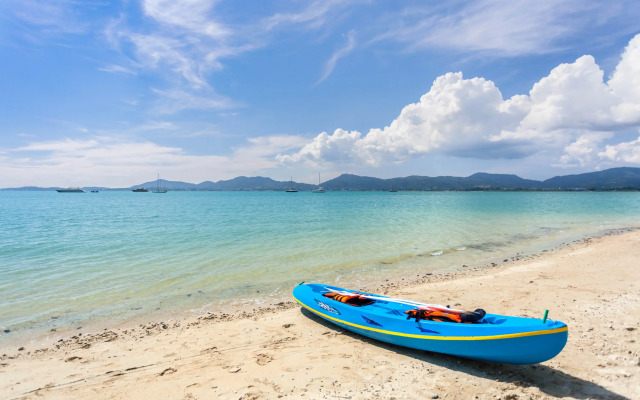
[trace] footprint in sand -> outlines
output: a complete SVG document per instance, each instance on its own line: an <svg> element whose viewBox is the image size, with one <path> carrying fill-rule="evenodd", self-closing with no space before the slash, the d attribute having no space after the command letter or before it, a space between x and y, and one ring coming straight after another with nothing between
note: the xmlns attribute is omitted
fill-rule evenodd
<svg viewBox="0 0 640 400"><path fill-rule="evenodd" d="M174 373L178 371L174 368L172 367L168 368L167 368L158 375L161 376L162 376Z"/></svg>
<svg viewBox="0 0 640 400"><path fill-rule="evenodd" d="M257 364L263 366L267 364L273 360L273 357L270 355L261 353L257 355L256 360Z"/></svg>

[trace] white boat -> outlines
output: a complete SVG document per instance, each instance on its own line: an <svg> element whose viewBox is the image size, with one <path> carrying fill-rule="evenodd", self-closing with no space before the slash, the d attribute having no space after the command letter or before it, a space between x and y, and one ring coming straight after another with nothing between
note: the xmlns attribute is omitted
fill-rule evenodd
<svg viewBox="0 0 640 400"><path fill-rule="evenodd" d="M156 188L157 189L152 192L154 193L167 193L167 189L165 188L161 188L160 186L160 182L159 173L158 176Z"/></svg>
<svg viewBox="0 0 640 400"><path fill-rule="evenodd" d="M321 186L320 185L320 172L319 174L319 180L318 187L311 192L316 193L324 193L327 191Z"/></svg>
<svg viewBox="0 0 640 400"><path fill-rule="evenodd" d="M293 183L292 178L291 179L289 185L285 191L285 192L290 193L296 192L298 191Z"/></svg>

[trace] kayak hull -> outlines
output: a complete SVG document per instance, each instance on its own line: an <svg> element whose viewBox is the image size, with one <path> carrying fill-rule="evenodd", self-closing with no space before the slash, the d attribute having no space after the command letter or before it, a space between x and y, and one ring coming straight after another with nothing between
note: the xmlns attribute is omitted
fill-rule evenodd
<svg viewBox="0 0 640 400"><path fill-rule="evenodd" d="M420 320L407 320L405 311L416 308L416 303L320 284L305 284L294 288L293 295L296 301L309 311L345 329L373 339L409 348L447 354L471 359L510 364L533 364L546 361L558 355L566 344L568 336L568 326L559 321L537 319L488 314L478 323L470 324ZM377 300L371 304L358 307L322 296L331 291L363 294Z"/></svg>

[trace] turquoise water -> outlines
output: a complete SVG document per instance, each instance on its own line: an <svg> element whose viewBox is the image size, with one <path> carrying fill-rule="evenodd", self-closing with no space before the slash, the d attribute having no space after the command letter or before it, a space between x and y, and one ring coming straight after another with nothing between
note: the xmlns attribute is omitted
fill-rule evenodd
<svg viewBox="0 0 640 400"><path fill-rule="evenodd" d="M73 193L0 191L0 329L12 331L0 335L0 340L70 327L106 324L136 318L148 319L181 313L201 313L250 304L267 305L288 297L293 286L303 280L364 286L370 280L407 276L479 263L534 251L612 229L640 226L640 193L540 192L330 192L324 194L271 192L170 192L166 194L121 192Z"/></svg>

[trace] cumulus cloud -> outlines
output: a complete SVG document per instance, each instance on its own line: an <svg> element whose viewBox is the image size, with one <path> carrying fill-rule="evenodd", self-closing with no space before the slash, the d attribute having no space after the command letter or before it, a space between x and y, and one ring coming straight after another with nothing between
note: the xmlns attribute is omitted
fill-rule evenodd
<svg viewBox="0 0 640 400"><path fill-rule="evenodd" d="M640 35L638 35L630 41L624 52L621 60L608 83L609 88L613 91L619 102L613 106L612 111L614 117L617 122L621 124L637 125L640 120Z"/></svg>
<svg viewBox="0 0 640 400"><path fill-rule="evenodd" d="M628 142L624 142L614 145L609 145L605 146L605 150L599 153L599 157L613 161L617 161L640 164L640 136L638 139Z"/></svg>
<svg viewBox="0 0 640 400"><path fill-rule="evenodd" d="M582 56L572 63L561 64L534 85L528 95L517 95L505 100L493 82L482 78L463 79L462 73L448 73L436 79L428 92L421 97L419 102L407 105L390 125L381 129L373 129L365 134L356 131L348 132L338 128L333 134L323 132L296 152L279 155L278 160L287 163L305 162L314 165L340 160L379 166L382 162L401 162L408 158L432 154L476 158L522 158L543 150L566 151L561 162L567 165L576 162L582 165L597 156L621 159L636 143L617 150L609 145L607 152L601 153L598 148L604 139L611 138L616 131L640 127L640 34L630 41L610 79L605 81L603 72L590 55ZM634 160L633 155L623 159Z"/></svg>
<svg viewBox="0 0 640 400"><path fill-rule="evenodd" d="M382 129L373 129L364 135L357 131L347 132L341 129L336 130L332 135L323 132L298 152L294 154L280 156L279 160L285 162L309 161L313 162L345 160L355 163L362 162L374 166L386 161L398 161L417 155L432 153L467 156L480 145L487 147L484 152L475 154L478 158L494 156L497 149L504 149L506 157L516 156L518 152L510 142L499 143L490 141L491 134L498 133L499 127L515 129L529 107L529 102L519 95L505 102L500 92L493 82L481 78L463 79L462 73L449 73L436 78L429 92L422 96L419 102L404 107L399 116L388 126ZM508 151L517 153L509 155Z"/></svg>
<svg viewBox="0 0 640 400"><path fill-rule="evenodd" d="M564 153L560 158L560 163L555 165L560 167L585 166L598 159L602 142L614 135L611 132L595 133L587 133L579 137L575 141L564 148Z"/></svg>

